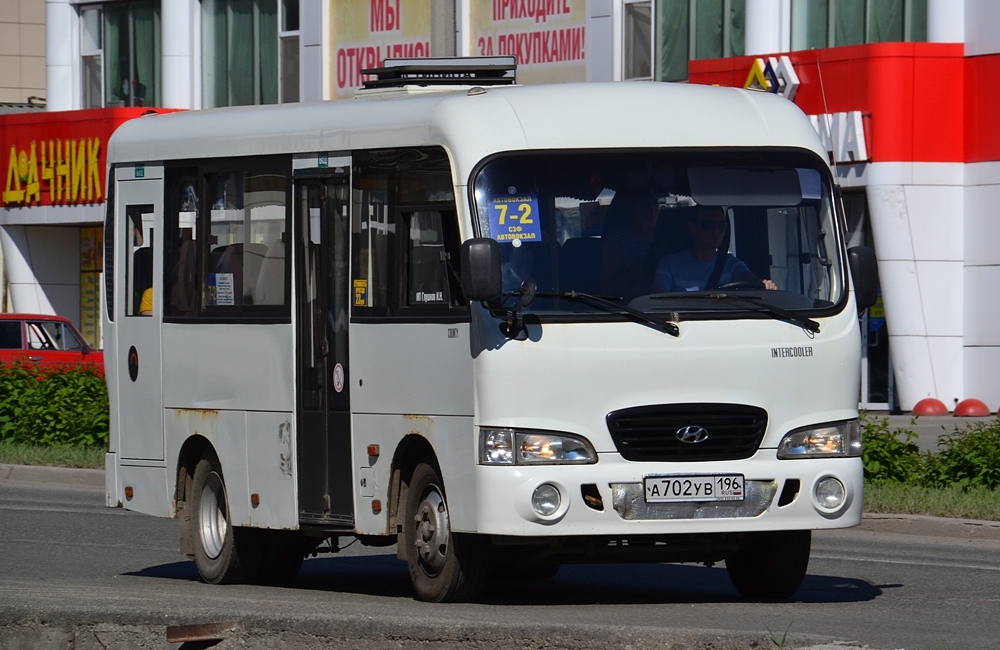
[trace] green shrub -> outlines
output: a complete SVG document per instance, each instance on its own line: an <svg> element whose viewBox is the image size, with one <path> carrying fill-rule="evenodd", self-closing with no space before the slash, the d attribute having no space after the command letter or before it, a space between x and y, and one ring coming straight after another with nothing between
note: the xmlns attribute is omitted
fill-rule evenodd
<svg viewBox="0 0 1000 650"><path fill-rule="evenodd" d="M861 419L862 431L862 457L865 479L902 483L919 483L923 472L924 459L918 447L913 441L917 436L911 429L890 429L888 418L873 421L863 414Z"/></svg>
<svg viewBox="0 0 1000 650"><path fill-rule="evenodd" d="M934 487L956 486L965 489L972 487L982 487L995 490L1000 487L1000 422L995 420L991 422L974 422L963 428L956 427L951 434L942 435L939 440L939 452L929 456L925 469L925 484Z"/></svg>
<svg viewBox="0 0 1000 650"><path fill-rule="evenodd" d="M82 366L74 369L48 369L16 363L10 365L0 364L0 440L12 443L44 445L70 445L93 447L106 446L109 430L109 410L107 390L104 379L95 369Z"/></svg>

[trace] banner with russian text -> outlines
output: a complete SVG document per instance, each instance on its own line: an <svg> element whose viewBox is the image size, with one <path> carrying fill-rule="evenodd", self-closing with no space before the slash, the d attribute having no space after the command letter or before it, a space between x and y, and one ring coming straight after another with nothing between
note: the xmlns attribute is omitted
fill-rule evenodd
<svg viewBox="0 0 1000 650"><path fill-rule="evenodd" d="M126 121L154 110L134 107L57 112L32 112L0 116L0 176L3 184L0 188L0 208L9 209L37 206L77 205L102 203L106 197L105 179L107 142L116 128ZM155 109L156 112L170 112L170 109Z"/></svg>
<svg viewBox="0 0 1000 650"><path fill-rule="evenodd" d="M430 0L331 0L331 90L333 99L352 97L367 77L361 74L361 70L380 67L387 58L427 58L431 53Z"/></svg>
<svg viewBox="0 0 1000 650"><path fill-rule="evenodd" d="M586 0L470 0L470 51L473 56L514 55L517 63L517 81L521 84L555 83L586 80L585 42L586 22Z"/></svg>

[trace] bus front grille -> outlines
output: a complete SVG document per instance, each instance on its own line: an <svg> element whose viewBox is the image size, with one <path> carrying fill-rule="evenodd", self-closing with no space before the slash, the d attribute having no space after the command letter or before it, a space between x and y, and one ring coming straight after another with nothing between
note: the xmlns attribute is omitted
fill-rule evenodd
<svg viewBox="0 0 1000 650"><path fill-rule="evenodd" d="M767 413L762 408L735 404L692 403L684 404L643 406L619 410L608 414L606 421L616 447L622 457L629 461L652 462L731 460L748 458L756 452L763 438L767 424Z"/></svg>

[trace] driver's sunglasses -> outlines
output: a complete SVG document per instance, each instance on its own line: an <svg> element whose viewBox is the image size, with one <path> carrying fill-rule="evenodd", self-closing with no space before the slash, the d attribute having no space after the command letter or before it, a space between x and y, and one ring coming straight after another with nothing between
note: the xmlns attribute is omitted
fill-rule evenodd
<svg viewBox="0 0 1000 650"><path fill-rule="evenodd" d="M696 222L700 228L705 231L714 230L718 232L724 232L727 225L725 221L699 220Z"/></svg>

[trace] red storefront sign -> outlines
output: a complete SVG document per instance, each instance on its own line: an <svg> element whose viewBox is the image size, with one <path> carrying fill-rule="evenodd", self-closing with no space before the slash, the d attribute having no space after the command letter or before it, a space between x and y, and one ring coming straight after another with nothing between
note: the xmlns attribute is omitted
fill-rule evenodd
<svg viewBox="0 0 1000 650"><path fill-rule="evenodd" d="M0 116L0 171L3 184L0 188L0 208L13 208L46 205L75 205L101 203L105 198L106 152L107 142L116 128L126 121L151 111L164 112L168 110L138 107L98 109L58 112L33 112Z"/></svg>
<svg viewBox="0 0 1000 650"><path fill-rule="evenodd" d="M794 101L806 114L819 115L858 111L864 116L866 138L870 138L869 154L873 162L975 162L1000 160L1000 121L995 119L1000 98L1000 90L994 80L1000 69L1000 55L966 57L961 43L879 43L786 53L801 83ZM690 82L740 87L744 85L756 57L745 57L691 61L689 71Z"/></svg>

